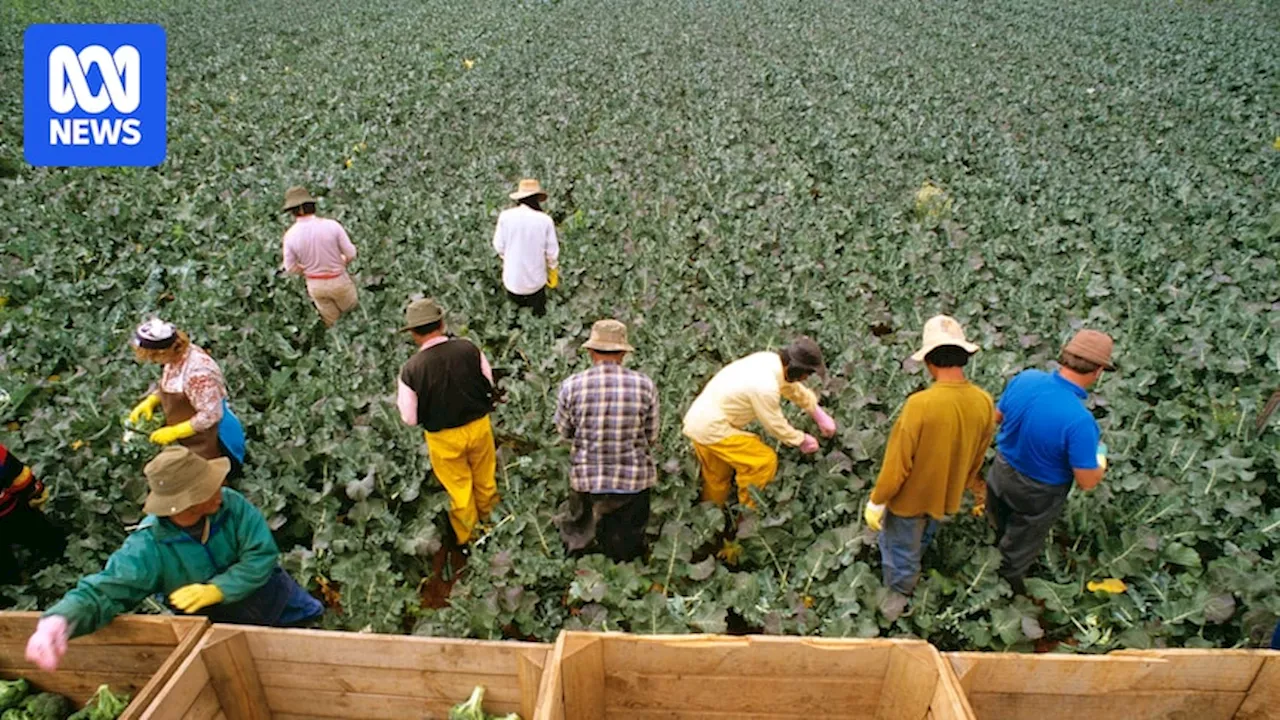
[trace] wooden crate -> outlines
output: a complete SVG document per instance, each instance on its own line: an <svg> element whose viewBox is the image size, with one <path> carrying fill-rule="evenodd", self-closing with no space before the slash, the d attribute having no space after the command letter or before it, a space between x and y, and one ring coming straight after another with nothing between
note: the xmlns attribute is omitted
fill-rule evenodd
<svg viewBox="0 0 1280 720"><path fill-rule="evenodd" d="M526 719L532 716L542 669L552 646L543 644L265 628L215 624L162 690L159 697L141 717L145 720L292 720L319 718L344 718L366 720L412 720L446 717L450 707L469 698L476 684L486 687L484 710L498 714L517 712Z"/></svg>
<svg viewBox="0 0 1280 720"><path fill-rule="evenodd" d="M1164 720L1171 717L1189 720L1260 720L1280 717L1280 652L1240 650L1126 650L1098 656L992 653L945 653L979 720L1076 720L1089 716L1122 717L1128 720Z"/></svg>
<svg viewBox="0 0 1280 720"><path fill-rule="evenodd" d="M969 720L971 712L946 663L934 648L921 640L854 640L761 636L638 636L625 634L563 632L544 672L535 720L607 720L611 719L752 720L835 718L843 720Z"/></svg>
<svg viewBox="0 0 1280 720"><path fill-rule="evenodd" d="M41 671L25 660L25 647L29 637L35 630L40 614L33 612L0 612L0 679L26 678L39 690L65 695L81 707L101 684L108 684L115 692L129 692L135 697L122 716L123 720L136 720L156 696L163 685L193 650L210 624L203 617L124 615L116 618L111 624L95 633L72 640L58 670L52 673Z"/></svg>

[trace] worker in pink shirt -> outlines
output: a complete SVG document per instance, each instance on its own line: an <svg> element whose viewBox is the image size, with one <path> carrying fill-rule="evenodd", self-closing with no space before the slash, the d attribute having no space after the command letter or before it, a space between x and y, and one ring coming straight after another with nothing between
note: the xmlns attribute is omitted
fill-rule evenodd
<svg viewBox="0 0 1280 720"><path fill-rule="evenodd" d="M342 314L354 308L358 303L357 289L347 272L347 265L356 258L357 251L342 225L336 221L316 216L316 201L304 187L297 186L287 189L282 212L291 212L295 221L283 237L283 263L285 272L305 275L308 293L326 326L332 327Z"/></svg>

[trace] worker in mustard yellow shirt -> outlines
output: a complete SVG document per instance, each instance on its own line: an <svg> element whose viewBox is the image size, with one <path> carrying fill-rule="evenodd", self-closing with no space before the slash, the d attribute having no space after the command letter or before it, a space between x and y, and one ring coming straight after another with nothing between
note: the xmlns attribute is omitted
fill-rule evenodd
<svg viewBox="0 0 1280 720"><path fill-rule="evenodd" d="M755 421L778 440L807 454L815 453L820 447L814 437L793 427L782 413L779 399L785 397L810 414L824 437L833 437L837 423L819 406L817 396L802 383L812 374L825 375L826 369L821 350L811 338L800 337L782 350L756 353L729 364L710 380L685 415L682 433L690 439L700 463L703 482L702 500L724 505L730 494L731 483L736 479L739 502L747 507L755 507L749 492L752 486L762 490L775 476L778 462L776 453L757 436L743 428Z"/></svg>
<svg viewBox="0 0 1280 720"><path fill-rule="evenodd" d="M979 346L967 341L961 325L951 317L941 315L930 318L923 330L923 347L911 357L924 364L934 381L930 388L909 396L891 432L878 479L864 513L868 526L879 533L884 585L905 596L913 592L921 571L921 559L936 531L938 522L959 509L962 494L967 485L981 498L985 488L979 476L986 450L991 442L996 424L992 396L966 379L964 368Z"/></svg>

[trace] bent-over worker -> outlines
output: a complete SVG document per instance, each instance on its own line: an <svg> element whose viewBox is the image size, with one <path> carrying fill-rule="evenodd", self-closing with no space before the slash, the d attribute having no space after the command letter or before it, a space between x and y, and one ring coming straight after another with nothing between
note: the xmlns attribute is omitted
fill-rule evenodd
<svg viewBox="0 0 1280 720"><path fill-rule="evenodd" d="M495 404L492 371L486 356L468 340L446 336L444 310L432 299L415 300L408 306L402 331L409 332L418 350L402 368L398 381L397 404L402 421L409 426L422 426L432 469L450 497L449 519L458 545L467 545L480 518L487 518L499 499L495 476L496 452L490 417Z"/></svg>
<svg viewBox="0 0 1280 720"><path fill-rule="evenodd" d="M878 478L865 511L867 525L878 532L884 584L895 592L910 596L919 580L922 556L934 537L940 521L958 511L964 488L971 487L978 498L983 497L980 474L985 454L994 433L994 407L990 395L966 379L964 368L979 346L968 341L959 322L943 314L930 319L924 327L922 348L911 357L917 362L923 362L934 383L928 388L908 397L891 431Z"/></svg>
<svg viewBox="0 0 1280 720"><path fill-rule="evenodd" d="M736 478L739 503L754 508L749 488L763 489L776 476L777 454L756 435L743 429L757 419L765 430L786 444L810 455L820 448L815 438L794 428L782 413L780 398L786 397L811 415L825 438L836 433L836 423L820 406L816 394L801 383L813 374L825 375L826 369L820 347L810 338L800 337L782 350L759 352L730 363L716 374L697 397L684 417L683 434L690 439L701 466L703 484L702 499L723 506L729 497L731 484Z"/></svg>
<svg viewBox="0 0 1280 720"><path fill-rule="evenodd" d="M161 592L176 611L205 615L215 622L292 627L320 617L324 608L278 565L278 550L263 514L241 494L222 485L231 465L226 458L207 460L182 446L168 446L144 468L150 491L143 508L148 516L109 559L102 571L84 578L44 615L27 644L26 657L46 671L55 670L72 638L95 632L152 595Z"/></svg>
<svg viewBox="0 0 1280 720"><path fill-rule="evenodd" d="M23 568L12 550L14 546L24 547L34 555L37 562L46 563L61 557L66 547L66 534L44 514L43 508L49 497L49 488L34 475L32 471L0 442L0 584L15 584L21 581L22 570L32 571L37 568Z"/></svg>
<svg viewBox="0 0 1280 720"><path fill-rule="evenodd" d="M1041 551L1047 534L1061 513L1073 483L1088 492L1102 482L1107 462L1099 444L1101 430L1085 404L1089 392L1105 370L1115 370L1112 360L1113 340L1102 332L1086 329L1075 334L1059 355L1060 370L1050 373L1034 369L1022 371L1009 382L997 403L997 455L987 477L987 514L994 520L998 546L1003 558L1000 572L1017 594L1025 594L1024 577Z"/></svg>
<svg viewBox="0 0 1280 720"><path fill-rule="evenodd" d="M282 241L283 265L285 272L304 275L308 294L326 326L331 328L343 314L353 309L358 304L358 291L347 270L347 266L356 258L357 251L344 228L337 220L316 216L316 200L304 187L295 186L287 190L282 211L293 214L294 222L284 235Z"/></svg>
<svg viewBox="0 0 1280 720"><path fill-rule="evenodd" d="M656 387L648 376L622 366L627 354L635 349L628 343L626 326L617 320L607 319L594 323L589 339L581 346L589 352L593 367L565 379L558 392L555 421L560 436L572 442L571 496L556 519L562 537L569 551L581 550L596 540L604 554L618 563L640 558L646 550L645 532L650 512L650 493L658 478L651 449L657 444L660 428L659 408Z"/></svg>
<svg viewBox="0 0 1280 720"><path fill-rule="evenodd" d="M130 413L129 421L133 424L152 419L155 409L161 408L166 425L150 434L149 441L161 445L179 443L206 459L228 458L231 463L230 479L238 478L245 458L245 438L242 425L229 406L226 386L221 369L205 351L191 342L186 332L177 329L172 324L153 319L137 328L133 342L134 353L139 361L163 365L161 380Z"/></svg>

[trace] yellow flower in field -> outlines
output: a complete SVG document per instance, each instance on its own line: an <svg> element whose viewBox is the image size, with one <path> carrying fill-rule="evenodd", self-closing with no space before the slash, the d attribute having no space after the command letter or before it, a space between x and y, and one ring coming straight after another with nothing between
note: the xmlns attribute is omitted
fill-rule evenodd
<svg viewBox="0 0 1280 720"><path fill-rule="evenodd" d="M55 383L61 380L60 376L55 374L50 376L47 378L48 382Z"/></svg>
<svg viewBox="0 0 1280 720"><path fill-rule="evenodd" d="M8 297L6 296L0 296L0 308L7 306L8 301Z"/></svg>
<svg viewBox="0 0 1280 720"><path fill-rule="evenodd" d="M1091 592L1096 592L1100 591L1111 594L1119 594L1127 591L1127 586L1121 579L1115 578L1108 578L1102 581L1090 581L1087 585L1087 589Z"/></svg>
<svg viewBox="0 0 1280 720"><path fill-rule="evenodd" d="M353 159L351 158L347 158L345 162L345 167L347 168L351 168L353 164Z"/></svg>
<svg viewBox="0 0 1280 720"><path fill-rule="evenodd" d="M730 565L736 565L743 552L742 546L737 541L725 541L723 547L717 552L717 556Z"/></svg>
<svg viewBox="0 0 1280 720"><path fill-rule="evenodd" d="M20 425L17 421L12 421L6 425L6 429L11 432L16 432L20 429Z"/></svg>
<svg viewBox="0 0 1280 720"><path fill-rule="evenodd" d="M78 450L85 446L87 444L82 440L78 439L72 443L71 447L73 451Z"/></svg>
<svg viewBox="0 0 1280 720"><path fill-rule="evenodd" d="M950 213L952 201L943 190L929 181L925 181L915 195L915 211L918 219L936 222Z"/></svg>
<svg viewBox="0 0 1280 720"><path fill-rule="evenodd" d="M1273 143L1273 149L1280 151L1280 136L1277 136L1274 142Z"/></svg>
<svg viewBox="0 0 1280 720"><path fill-rule="evenodd" d="M461 62L466 70L470 70L475 66L475 61L471 59L465 59Z"/></svg>

